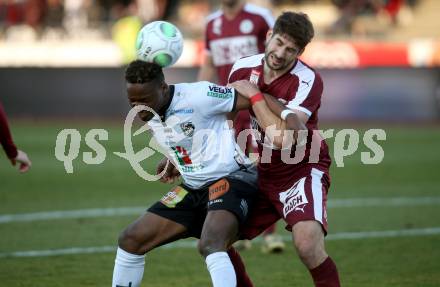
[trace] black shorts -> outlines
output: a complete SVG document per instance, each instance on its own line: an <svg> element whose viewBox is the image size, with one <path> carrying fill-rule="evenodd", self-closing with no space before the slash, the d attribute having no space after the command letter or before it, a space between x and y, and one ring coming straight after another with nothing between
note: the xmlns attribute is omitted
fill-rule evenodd
<svg viewBox="0 0 440 287"><path fill-rule="evenodd" d="M240 169L216 181L210 183L199 189L193 189L183 184L177 186L167 193L162 199L151 206L148 211L183 225L188 229L188 237L193 237L200 238L203 225L208 210L227 210L233 213L241 224L245 221L257 192L257 175L256 168Z"/></svg>

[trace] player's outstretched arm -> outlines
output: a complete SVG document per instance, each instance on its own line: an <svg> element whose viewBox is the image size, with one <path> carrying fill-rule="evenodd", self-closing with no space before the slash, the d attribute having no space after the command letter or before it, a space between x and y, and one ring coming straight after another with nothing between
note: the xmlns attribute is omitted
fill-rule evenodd
<svg viewBox="0 0 440 287"><path fill-rule="evenodd" d="M6 116L3 107L0 102L0 142L4 149L9 159L14 166L19 162L19 171L24 172L28 171L31 165L31 162L28 157L26 153L22 151L17 149L13 141L12 136L10 132Z"/></svg>

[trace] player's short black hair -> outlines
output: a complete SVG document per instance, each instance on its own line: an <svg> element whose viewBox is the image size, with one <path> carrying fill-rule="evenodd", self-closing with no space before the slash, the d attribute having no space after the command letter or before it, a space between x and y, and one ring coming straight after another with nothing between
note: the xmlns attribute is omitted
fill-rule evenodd
<svg viewBox="0 0 440 287"><path fill-rule="evenodd" d="M273 32L274 34L285 35L293 39L300 50L303 50L306 46L312 39L314 36L314 30L313 25L310 20L306 13L298 13L288 11L290 12L283 12L277 19L274 25Z"/></svg>
<svg viewBox="0 0 440 287"><path fill-rule="evenodd" d="M150 63L139 60L135 60L130 63L126 69L125 74L125 78L128 83L136 84L137 83L141 84L156 81L159 83L164 83L164 75L161 66L154 63Z"/></svg>

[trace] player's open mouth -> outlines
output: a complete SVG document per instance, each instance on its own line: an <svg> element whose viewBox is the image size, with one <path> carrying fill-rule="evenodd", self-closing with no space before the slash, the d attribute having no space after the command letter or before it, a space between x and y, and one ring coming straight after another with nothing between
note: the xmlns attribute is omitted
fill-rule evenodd
<svg viewBox="0 0 440 287"><path fill-rule="evenodd" d="M276 57L275 55L271 54L272 63L277 66L280 66L282 64L283 60Z"/></svg>

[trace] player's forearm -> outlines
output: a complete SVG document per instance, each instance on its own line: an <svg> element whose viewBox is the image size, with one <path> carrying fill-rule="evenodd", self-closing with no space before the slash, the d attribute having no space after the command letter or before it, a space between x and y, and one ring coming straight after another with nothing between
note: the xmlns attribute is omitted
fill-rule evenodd
<svg viewBox="0 0 440 287"><path fill-rule="evenodd" d="M261 101L254 104L253 109L259 121L260 125L273 140L274 145L281 148L284 140L286 144L290 143L295 144L300 131L305 131L307 128L302 119L295 113L287 108L276 99L268 94L264 94L264 101ZM272 127L269 130L268 127Z"/></svg>
<svg viewBox="0 0 440 287"><path fill-rule="evenodd" d="M286 109L286 108L281 102L270 95L268 94L263 94L264 96L264 98L268 107L274 114L280 118L281 118L281 115L282 111Z"/></svg>
<svg viewBox="0 0 440 287"><path fill-rule="evenodd" d="M208 81L213 82L215 79L214 69L211 68L206 66L202 66L199 71L197 79L199 81Z"/></svg>
<svg viewBox="0 0 440 287"><path fill-rule="evenodd" d="M272 111L268 106L265 100L255 103L252 108L260 126L264 130L267 137L271 139L274 145L279 148L282 146L283 138L285 127L285 122L279 117L274 113Z"/></svg>
<svg viewBox="0 0 440 287"><path fill-rule="evenodd" d="M292 111L291 113L286 116L285 114L285 120L283 120L285 123L284 128L288 130L292 130L296 132L302 130L307 130L306 126L303 122L297 115L297 114ZM289 109L278 100L270 95L266 94L264 94L264 98L269 109L276 115L280 118L283 119L282 115L283 111L285 111Z"/></svg>
<svg viewBox="0 0 440 287"><path fill-rule="evenodd" d="M282 129L283 122L280 117L275 114L268 106L265 100L256 103L252 105L252 108L256 117L261 128L266 129L271 126L273 127L273 126L278 130Z"/></svg>
<svg viewBox="0 0 440 287"><path fill-rule="evenodd" d="M200 67L197 79L199 81L207 81L214 82L217 80L216 77L216 70L212 61L212 59L209 55L205 56L204 62Z"/></svg>

